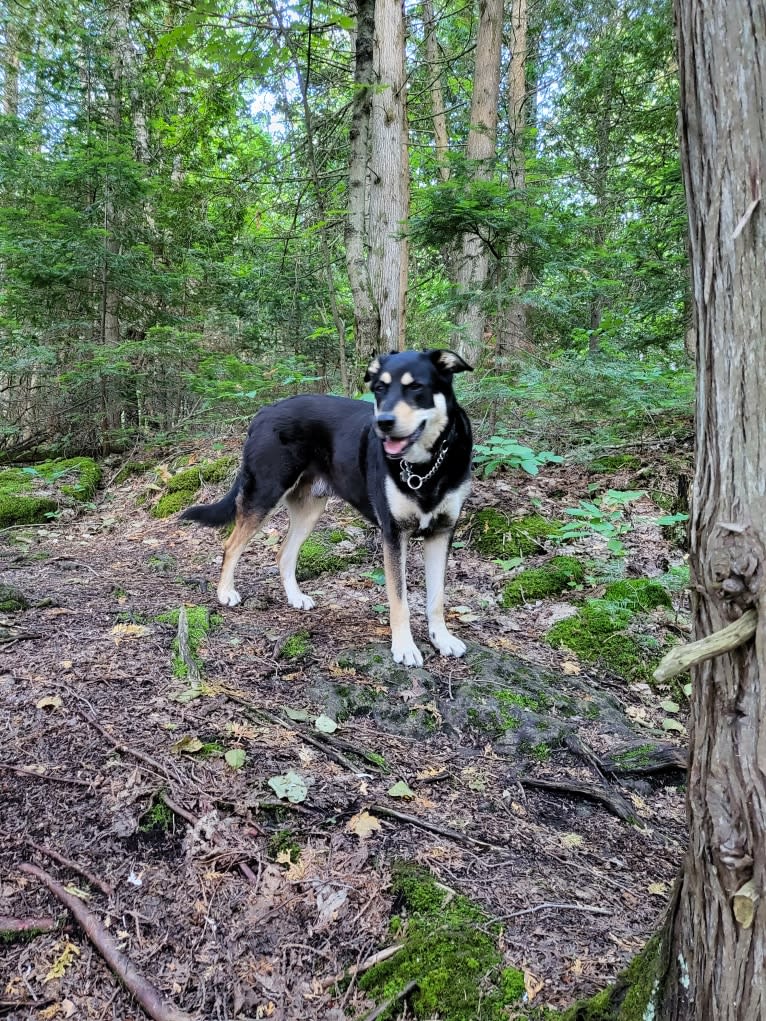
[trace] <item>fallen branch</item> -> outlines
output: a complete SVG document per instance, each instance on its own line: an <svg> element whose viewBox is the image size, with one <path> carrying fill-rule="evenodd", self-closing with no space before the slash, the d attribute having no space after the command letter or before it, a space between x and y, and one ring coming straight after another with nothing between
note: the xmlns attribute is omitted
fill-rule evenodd
<svg viewBox="0 0 766 1021"><path fill-rule="evenodd" d="M19 865L20 871L39 880L67 908L90 941L114 973L153 1021L192 1021L192 1016L163 1000L160 993L141 973L128 957L119 950L113 938L100 921L79 899L65 890L56 880L43 870L29 863Z"/></svg>
<svg viewBox="0 0 766 1021"><path fill-rule="evenodd" d="M53 781L60 783L89 788L93 788L93 782L87 781L65 776L59 776L49 773L40 772L34 769L16 766L10 763L0 762L0 770L6 770L27 777Z"/></svg>
<svg viewBox="0 0 766 1021"><path fill-rule="evenodd" d="M610 915L614 912L607 908L576 903L567 903L546 902L505 915L493 918L494 922L504 922L521 916L546 910L564 910L585 912L600 915Z"/></svg>
<svg viewBox="0 0 766 1021"><path fill-rule="evenodd" d="M342 973L331 978L324 979L321 986L326 989L338 984L343 981L366 972L376 965L388 959L397 953L403 948L404 944L395 944L376 953L359 964L351 966Z"/></svg>
<svg viewBox="0 0 766 1021"><path fill-rule="evenodd" d="M377 1021L377 1019L384 1016L389 1011L392 1006L400 1000L405 998L420 984L418 979L411 981L400 991L385 1001L364 1017L361 1021Z"/></svg>
<svg viewBox="0 0 766 1021"><path fill-rule="evenodd" d="M458 842L474 844L491 850L504 851L508 849L468 835L453 829L429 822L418 817L395 811L384 806L372 805L369 809L370 813L385 817L416 826L439 835L447 837Z"/></svg>
<svg viewBox="0 0 766 1021"><path fill-rule="evenodd" d="M57 929L57 921L50 917L17 917L5 915L0 915L0 935L23 933L49 932Z"/></svg>
<svg viewBox="0 0 766 1021"><path fill-rule="evenodd" d="M664 656L653 675L655 680L662 682L674 677L707 660L733 650L751 638L756 633L758 618L756 610L752 609L745 612L742 617L715 633L697 641L674 647Z"/></svg>
<svg viewBox="0 0 766 1021"><path fill-rule="evenodd" d="M116 749L124 754L131 756L148 765L156 771L165 779L169 779L168 773L166 767L161 763L145 753L128 745L116 738L88 713L82 710L80 712L83 719L101 733L112 745Z"/></svg>
<svg viewBox="0 0 766 1021"><path fill-rule="evenodd" d="M178 615L177 635L178 653L181 660L186 668L187 678L193 687L199 686L201 682L201 675L197 661L191 649L189 638L188 618L185 606L181 605Z"/></svg>
<svg viewBox="0 0 766 1021"><path fill-rule="evenodd" d="M99 889L108 897L114 895L114 887L99 878L82 867L74 861L65 857L58 852L44 845L40 845L25 837L24 843L41 854L76 872L84 878L92 885Z"/></svg>

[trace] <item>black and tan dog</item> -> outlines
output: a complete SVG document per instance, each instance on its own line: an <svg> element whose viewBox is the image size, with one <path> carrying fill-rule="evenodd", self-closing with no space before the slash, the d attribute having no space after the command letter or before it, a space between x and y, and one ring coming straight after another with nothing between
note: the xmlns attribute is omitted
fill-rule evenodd
<svg viewBox="0 0 766 1021"><path fill-rule="evenodd" d="M320 516L330 495L340 496L381 529L394 661L419 667L424 660L412 637L406 587L406 551L409 537L422 535L430 641L443 656L462 656L466 645L448 631L444 618L444 576L451 539L463 503L469 491L472 442L470 422L453 395L452 374L472 370L462 358L449 350L395 353L374 359L365 377L375 397L375 404L333 396L307 395L291 397L261 409L249 426L240 471L230 491L216 504L191 506L181 517L214 527L236 521L226 545L217 594L220 603L233 607L242 600L233 583L234 570L249 538L280 505L289 511L290 527L279 557L280 574L290 606L310 610L315 602L300 590L295 575L298 551Z"/></svg>

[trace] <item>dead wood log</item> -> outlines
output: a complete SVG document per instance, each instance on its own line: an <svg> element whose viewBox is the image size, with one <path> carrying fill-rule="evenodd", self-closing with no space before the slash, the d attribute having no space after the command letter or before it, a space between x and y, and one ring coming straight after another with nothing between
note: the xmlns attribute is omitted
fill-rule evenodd
<svg viewBox="0 0 766 1021"><path fill-rule="evenodd" d="M614 750L602 760L603 769L617 776L633 776L652 775L665 772L679 771L685 772L688 766L688 756L685 749L669 744L636 741Z"/></svg>
<svg viewBox="0 0 766 1021"><path fill-rule="evenodd" d="M603 785L589 784L565 779L555 780L549 780L534 778L520 777L519 782L526 787L531 787L565 795L583 798L601 803L620 819L626 822L633 823L637 821L635 812L625 798L618 793Z"/></svg>
<svg viewBox="0 0 766 1021"><path fill-rule="evenodd" d="M21 933L33 934L39 932L49 932L55 930L58 926L56 920L50 917L17 917L5 915L0 915L0 935L9 935Z"/></svg>
<svg viewBox="0 0 766 1021"><path fill-rule="evenodd" d="M163 1000L159 992L138 969L128 957L119 950L113 938L100 921L78 898L67 892L52 876L31 863L21 863L19 870L37 879L67 908L90 941L114 973L153 1021L193 1021L192 1016Z"/></svg>

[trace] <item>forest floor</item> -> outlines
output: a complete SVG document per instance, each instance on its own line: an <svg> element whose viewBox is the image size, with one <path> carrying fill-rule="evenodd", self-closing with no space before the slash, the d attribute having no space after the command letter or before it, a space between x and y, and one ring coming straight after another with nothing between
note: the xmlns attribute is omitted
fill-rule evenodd
<svg viewBox="0 0 766 1021"><path fill-rule="evenodd" d="M524 996L498 1016L526 1018L531 1007L562 1008L608 984L660 925L685 844L683 770L641 777L604 772L598 765L626 735L683 746L683 735L662 730L668 691L621 679L545 642L546 630L590 590L503 610L497 599L508 572L474 550L470 512L491 504L513 516L533 510L554 518L586 496L592 479L581 467L549 466L536 479L515 471L475 483L448 572L449 626L470 645L466 660L443 659L427 651L423 671L393 667L388 652L379 540L334 500L319 527L351 528L365 561L305 583L318 606L307 614L285 606L274 557L285 525L279 517L253 542L237 570L243 605L223 610L214 603L222 543L215 532L155 518L136 504L147 480L105 478L95 507L72 519L4 531L0 581L22 589L31 607L3 618L0 680L0 917L27 920L30 931L0 943L0 1017L130 1021L146 1016L94 948L96 944L35 873L20 868L29 862L63 884L165 1000L197 1019L355 1020L380 1016L360 977L375 955L407 934L407 909L391 882L397 861L418 864L444 885L446 906L457 893L471 899L504 965L520 969ZM478 673L500 665L507 676L522 663L557 695L573 697L580 708L563 720L567 737L544 749L509 742L453 708ZM633 505L623 567L632 576L654 577L683 560L655 523L660 510L647 498ZM199 643L200 680L176 676L172 652L180 606L204 606L216 615ZM416 548L409 577L415 638L426 651L421 563ZM408 995L398 997L386 1017L414 1018L418 973ZM609 559L602 542L594 537L573 547L576 555ZM598 787L630 807L631 819L622 818L592 791ZM586 711L594 698L604 698L623 721ZM604 485L632 489L647 485L645 477L608 478ZM284 776L297 785L292 803L268 781ZM330 736L313 724L323 713L340 724ZM686 608L675 596L675 627L683 633ZM361 975L344 981L344 971L357 964ZM207 489L203 499L216 499L224 486ZM352 699L352 711L337 711L342 698Z"/></svg>

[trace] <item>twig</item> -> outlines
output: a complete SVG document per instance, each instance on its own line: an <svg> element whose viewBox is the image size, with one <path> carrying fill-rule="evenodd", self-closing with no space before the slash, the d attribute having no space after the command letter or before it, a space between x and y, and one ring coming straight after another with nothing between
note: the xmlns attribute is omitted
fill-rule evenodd
<svg viewBox="0 0 766 1021"><path fill-rule="evenodd" d="M694 642L674 647L663 658L653 674L655 680L663 682L711 658L733 650L751 638L757 630L758 616L756 610L750 609L744 613L742 617L713 634Z"/></svg>
<svg viewBox="0 0 766 1021"><path fill-rule="evenodd" d="M189 633L188 618L185 606L181 605L178 615L177 635L178 653L187 670L187 677L193 688L201 683L201 675L198 664L189 644Z"/></svg>
<svg viewBox="0 0 766 1021"><path fill-rule="evenodd" d="M142 974L127 956L119 950L113 938L100 921L79 899L65 890L56 880L43 870L29 863L21 863L19 870L38 879L68 909L93 945L114 973L154 1021L192 1021L192 1016L163 1000L160 993Z"/></svg>
<svg viewBox="0 0 766 1021"><path fill-rule="evenodd" d="M63 776L59 776L49 773L43 773L36 770L17 766L10 763L0 762L0 769L10 771L27 777L53 781L60 783L89 788L93 788L93 782L85 781L75 778Z"/></svg>
<svg viewBox="0 0 766 1021"><path fill-rule="evenodd" d="M413 825L460 842L474 844L488 849L502 851L506 849L474 837L469 836L453 829L429 822L420 818L396 811L383 806L373 805L368 809L371 813Z"/></svg>
<svg viewBox="0 0 766 1021"><path fill-rule="evenodd" d="M5 915L0 915L0 934L21 933L49 932L57 929L57 921L50 917L16 917Z"/></svg>
<svg viewBox="0 0 766 1021"><path fill-rule="evenodd" d="M99 878L82 867L76 862L65 857L55 850L44 845L38 844L28 838L24 838L24 843L31 848L48 857L60 864L76 872L83 877L92 885L101 890L107 897L111 897L114 893L114 887Z"/></svg>
<svg viewBox="0 0 766 1021"><path fill-rule="evenodd" d="M344 980L363 973L393 956L403 948L404 944L395 944L376 953L359 964L350 967L342 973L331 978L327 978L322 981L322 986L325 990L339 983Z"/></svg>
<svg viewBox="0 0 766 1021"><path fill-rule="evenodd" d="M361 1021L377 1021L377 1019L385 1015L396 1002L407 997L419 984L419 980L415 979L410 982L400 991L391 997L365 1016Z"/></svg>
<svg viewBox="0 0 766 1021"><path fill-rule="evenodd" d="M167 769L159 762L145 753L129 746L116 738L111 734L87 712L81 710L80 713L83 718L109 741L116 749L124 754L129 755L150 766L160 774L164 779L169 779Z"/></svg>
<svg viewBox="0 0 766 1021"><path fill-rule="evenodd" d="M163 802L173 813L186 821L189 825L194 826L198 825L199 820L190 812L179 805L173 800L164 791L160 793L160 797ZM247 882L254 887L258 887L258 879L253 872L245 862L237 862L238 866ZM214 838L216 842L222 850L228 850L221 845L220 839Z"/></svg>
<svg viewBox="0 0 766 1021"><path fill-rule="evenodd" d="M568 910L584 912L600 915L611 915L614 913L607 908L576 903L567 903L546 902L505 915L496 917L492 921L499 922L507 921L517 917L546 910Z"/></svg>

